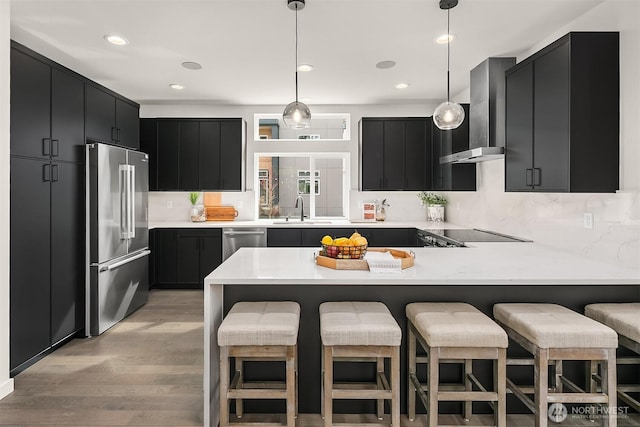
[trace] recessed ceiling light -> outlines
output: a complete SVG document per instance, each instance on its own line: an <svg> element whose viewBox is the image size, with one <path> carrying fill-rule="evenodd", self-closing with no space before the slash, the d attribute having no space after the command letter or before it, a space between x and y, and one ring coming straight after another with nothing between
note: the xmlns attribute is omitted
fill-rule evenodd
<svg viewBox="0 0 640 427"><path fill-rule="evenodd" d="M396 90L397 89L405 89L409 87L411 85L408 83L399 83L395 85Z"/></svg>
<svg viewBox="0 0 640 427"><path fill-rule="evenodd" d="M106 40L110 43L119 46L121 46L129 44L129 42L126 38L116 35L105 35L104 38Z"/></svg>
<svg viewBox="0 0 640 427"><path fill-rule="evenodd" d="M376 63L376 67L379 69L389 69L395 66L396 64L396 62L391 60L387 60Z"/></svg>
<svg viewBox="0 0 640 427"><path fill-rule="evenodd" d="M434 39L434 42L438 44L445 44L449 43L455 39L455 35L453 34L443 34Z"/></svg>
<svg viewBox="0 0 640 427"><path fill-rule="evenodd" d="M314 68L314 66L310 64L300 64L297 69L301 72L308 72L313 70Z"/></svg>
<svg viewBox="0 0 640 427"><path fill-rule="evenodd" d="M202 69L202 65L196 62L186 61L181 64L185 69L192 70L198 70Z"/></svg>
<svg viewBox="0 0 640 427"><path fill-rule="evenodd" d="M182 90L186 87L180 84L174 84L176 83L168 85L173 89L176 90Z"/></svg>

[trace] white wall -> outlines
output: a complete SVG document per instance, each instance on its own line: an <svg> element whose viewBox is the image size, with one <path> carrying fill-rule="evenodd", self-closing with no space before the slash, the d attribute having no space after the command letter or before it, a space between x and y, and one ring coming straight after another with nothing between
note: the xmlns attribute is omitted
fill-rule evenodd
<svg viewBox="0 0 640 427"><path fill-rule="evenodd" d="M9 202L10 198L9 183L9 158L10 144L9 131L10 95L9 91L10 83L10 67L9 63L10 49L10 1L0 1L0 200L4 201L0 205L0 399L13 391L13 380L9 378L9 278Z"/></svg>

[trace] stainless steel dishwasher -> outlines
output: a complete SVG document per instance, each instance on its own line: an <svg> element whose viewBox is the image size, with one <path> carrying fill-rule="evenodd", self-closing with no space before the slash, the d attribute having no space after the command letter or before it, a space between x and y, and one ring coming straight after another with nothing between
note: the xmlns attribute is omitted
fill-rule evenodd
<svg viewBox="0 0 640 427"><path fill-rule="evenodd" d="M237 228L223 228L223 237L222 241L223 257L223 261L233 254L234 252L243 247L267 247L267 233L266 228Z"/></svg>

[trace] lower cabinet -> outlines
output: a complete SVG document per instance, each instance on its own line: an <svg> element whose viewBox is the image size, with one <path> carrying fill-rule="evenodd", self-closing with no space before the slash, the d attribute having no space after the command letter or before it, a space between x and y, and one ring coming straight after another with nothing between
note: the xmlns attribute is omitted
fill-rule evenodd
<svg viewBox="0 0 640 427"><path fill-rule="evenodd" d="M323 236L328 235L332 237L349 237L356 229L362 236L366 237L371 247L413 247L417 246L417 232L415 228L365 228L352 227L348 228L269 228L267 232L267 247L320 247L320 242Z"/></svg>
<svg viewBox="0 0 640 427"><path fill-rule="evenodd" d="M34 362L38 355L84 328L84 237L84 167L80 164L36 160L11 157L11 175L10 304L10 369L14 375Z"/></svg>
<svg viewBox="0 0 640 427"><path fill-rule="evenodd" d="M221 229L153 229L150 233L150 242L152 242L152 259L150 263L150 277L152 281L152 286L164 288L203 288L203 278L222 263L222 246Z"/></svg>

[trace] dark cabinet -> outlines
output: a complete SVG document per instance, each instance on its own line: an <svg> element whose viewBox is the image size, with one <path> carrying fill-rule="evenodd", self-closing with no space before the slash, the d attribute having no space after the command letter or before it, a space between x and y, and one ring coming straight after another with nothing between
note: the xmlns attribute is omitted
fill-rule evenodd
<svg viewBox="0 0 640 427"><path fill-rule="evenodd" d="M83 329L85 300L84 295L85 251L84 214L84 83L81 77L20 45L12 42L11 55L11 161L10 263L11 267L10 288L10 369L15 374L33 362L34 357Z"/></svg>
<svg viewBox="0 0 640 427"><path fill-rule="evenodd" d="M578 192L615 192L619 187L619 33L572 32L506 71L506 116L505 185L506 191Z"/></svg>
<svg viewBox="0 0 640 427"><path fill-rule="evenodd" d="M84 169L82 164L59 163L11 157L11 250L10 254L11 272L11 370L15 369L33 357L83 328L84 298L84 228L77 225L84 222Z"/></svg>
<svg viewBox="0 0 640 427"><path fill-rule="evenodd" d="M450 130L441 130L432 124L433 163L432 166L433 174L432 185L431 189L442 191L476 191L476 163L471 163L451 164L453 163L440 164L439 159L443 156L469 149L469 124L470 108L469 104L461 104L465 112L465 120L458 128Z"/></svg>
<svg viewBox="0 0 640 427"><path fill-rule="evenodd" d="M141 119L141 149L150 154L150 190L243 191L243 149L245 141L245 122L241 119Z"/></svg>
<svg viewBox="0 0 640 427"><path fill-rule="evenodd" d="M53 158L57 160L81 163L84 159L84 86L82 81L69 73L62 71L15 48L11 52L11 155L38 158Z"/></svg>
<svg viewBox="0 0 640 427"><path fill-rule="evenodd" d="M139 106L116 96L91 84L85 84L86 100L86 134L88 138L136 149L140 149L139 134Z"/></svg>
<svg viewBox="0 0 640 427"><path fill-rule="evenodd" d="M200 230L184 229L154 229L151 234L153 242L152 251L152 264L156 269L150 276L156 278L152 286L166 288L203 288L203 279L222 263L222 241L220 229L204 229Z"/></svg>
<svg viewBox="0 0 640 427"><path fill-rule="evenodd" d="M349 237L357 230L362 236L367 238L370 247L415 247L417 243L416 228L360 228L356 227L346 228L320 228L310 227L308 228L269 228L267 231L267 247L321 247L320 242L323 236L328 235L332 237Z"/></svg>
<svg viewBox="0 0 640 427"><path fill-rule="evenodd" d="M431 182L431 143L430 118L363 118L360 123L361 175L361 190L422 190L430 188Z"/></svg>

